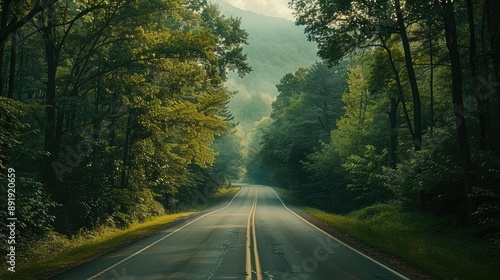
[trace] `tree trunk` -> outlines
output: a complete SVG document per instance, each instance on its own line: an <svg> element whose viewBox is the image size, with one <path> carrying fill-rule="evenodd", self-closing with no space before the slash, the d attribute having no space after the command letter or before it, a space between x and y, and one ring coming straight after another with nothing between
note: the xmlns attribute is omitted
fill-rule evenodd
<svg viewBox="0 0 500 280"><path fill-rule="evenodd" d="M391 168L396 168L397 162L397 117L398 99L395 97L391 97L390 100L391 105L390 106L389 116L390 130L389 154L389 156L390 164Z"/></svg>
<svg viewBox="0 0 500 280"><path fill-rule="evenodd" d="M12 99L14 98L14 84L15 80L16 60L16 37L14 33L11 39L11 50L10 57L9 74L8 81L7 94L7 98ZM4 127L5 131L9 131L11 128L11 119L8 115L5 120L5 122ZM0 83L0 86L3 87L3 83ZM0 92L0 96L2 96L1 91ZM3 55L4 54L0 54L2 57Z"/></svg>
<svg viewBox="0 0 500 280"><path fill-rule="evenodd" d="M497 85L500 81L500 2L497 0L485 0L485 8L487 12L487 18L488 26L490 37L491 45L490 49L492 62L494 67L495 77L494 85L491 86L496 86L497 102L497 110L500 115L500 87ZM500 149L499 142L500 144L500 139L498 139L498 133L496 133L495 136L491 136L495 139L490 139L491 143L496 143L494 149L496 150ZM496 127L497 131L500 127Z"/></svg>
<svg viewBox="0 0 500 280"><path fill-rule="evenodd" d="M486 9L488 12L488 24L490 33L491 43L491 54L493 63L495 70L496 80L500 82L500 2L497 0L486 0Z"/></svg>
<svg viewBox="0 0 500 280"><path fill-rule="evenodd" d="M1 5L2 13L1 11L0 28L0 33L2 33L6 30L9 12L9 7L12 1L10 0L4 0ZM3 96L4 82L4 77L3 73L4 67L3 68L4 60L4 41L3 41L1 42L0 43L0 96Z"/></svg>
<svg viewBox="0 0 500 280"><path fill-rule="evenodd" d="M474 77L477 73L478 68L477 61L477 53L476 34L475 30L474 13L474 9L472 0L467 0L467 11L469 30L469 53L470 65L471 73L472 73Z"/></svg>
<svg viewBox="0 0 500 280"><path fill-rule="evenodd" d="M417 80L413 66L413 62L411 52L408 36L406 30L404 18L401 9L400 0L395 0L395 7L398 27L402 42L405 55L406 66L409 80L412 92L413 99L414 123L414 146L415 150L421 150L422 146L422 135L421 112L421 106L420 95L418 87Z"/></svg>
<svg viewBox="0 0 500 280"><path fill-rule="evenodd" d="M469 218L475 210L475 204L473 198L469 196L472 192L473 182L471 157L463 106L463 84L460 57L458 45L457 32L453 2L449 0L441 0L443 11L443 16L445 31L446 43L449 53L451 65L452 85L452 97L455 117L456 119L456 127L463 171L464 173L464 186L465 194L467 197L467 213Z"/></svg>
<svg viewBox="0 0 500 280"><path fill-rule="evenodd" d="M399 97L402 107L405 118L406 123L410 133L412 139L415 139L415 134L413 128L406 105L406 103L400 77L392 56L391 50L385 44L383 40L381 40L382 44L382 46L386 51L391 68L393 71L394 77L397 85Z"/></svg>
<svg viewBox="0 0 500 280"><path fill-rule="evenodd" d="M53 5L59 0L51 0L41 3L37 1L33 8L23 17L10 22L6 28L0 30L0 45L2 45L4 41L6 41L11 34L22 27L29 22L36 16L38 15L46 9L49 8L53 9ZM4 0L2 4L10 5L13 0ZM2 11L6 11L8 9L2 9Z"/></svg>
<svg viewBox="0 0 500 280"><path fill-rule="evenodd" d="M478 68L477 53L477 48L475 27L474 14L474 8L472 0L467 0L467 11L469 30L469 52L470 68L472 77L475 81L477 77ZM479 146L481 150L485 150L487 141L487 131L488 131L486 115L486 105L488 101L488 97L481 94L476 93L475 97L478 108L480 133Z"/></svg>
<svg viewBox="0 0 500 280"><path fill-rule="evenodd" d="M53 37L53 25L54 8L51 6L46 14L47 20L45 27L41 32L44 40L46 58L47 68L47 80L45 96L46 116L44 142L44 150L48 155L45 162L45 185L50 190L54 190L58 182L57 177L52 167L52 163L58 160L56 148L56 104L55 100L56 96L56 80L57 64L58 64L56 44Z"/></svg>
<svg viewBox="0 0 500 280"><path fill-rule="evenodd" d="M13 99L14 95L15 73L16 75L16 61L17 47L17 43L16 32L14 32L11 37L11 51L10 55L9 76L8 83L7 96L8 98Z"/></svg>
<svg viewBox="0 0 500 280"><path fill-rule="evenodd" d="M433 54L434 50L433 45L433 38L431 28L429 28L429 34L428 32L429 38L428 37L429 43L429 49L430 71L429 86L430 96L430 136L433 137L434 131L434 58Z"/></svg>
<svg viewBox="0 0 500 280"><path fill-rule="evenodd" d="M123 154L123 160L121 177L121 181L120 185L121 189L126 189L128 185L128 176L130 152L130 145L132 121L132 112L129 112L126 129L125 140Z"/></svg>

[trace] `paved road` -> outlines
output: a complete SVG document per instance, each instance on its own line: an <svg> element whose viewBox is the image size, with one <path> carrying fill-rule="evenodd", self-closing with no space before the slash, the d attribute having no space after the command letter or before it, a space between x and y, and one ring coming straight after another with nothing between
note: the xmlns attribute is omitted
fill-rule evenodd
<svg viewBox="0 0 500 280"><path fill-rule="evenodd" d="M195 219L107 255L60 275L57 279L114 279L118 280L163 279L177 279L194 280L198 279L287 280L374 279L407 279L402 275L349 248L303 219L288 209L272 189L264 186L244 186L234 197L226 207L206 214Z"/></svg>

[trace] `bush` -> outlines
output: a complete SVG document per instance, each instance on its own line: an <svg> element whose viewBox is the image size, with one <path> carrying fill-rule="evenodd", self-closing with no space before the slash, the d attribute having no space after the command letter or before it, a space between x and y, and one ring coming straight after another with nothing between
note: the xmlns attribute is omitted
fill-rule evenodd
<svg viewBox="0 0 500 280"><path fill-rule="evenodd" d="M27 242L40 236L52 229L52 223L55 218L51 213L51 209L55 207L56 205L44 189L41 183L35 179L29 174L17 172L15 179L16 188L15 197L15 206L16 230L22 242ZM5 176L6 172L2 172L0 178L2 193L6 194L8 185L7 180ZM1 228L6 228L7 219L1 219L0 224ZM2 205L7 205L7 196L3 194L2 199ZM3 217L8 217L6 212L7 208L5 207L1 210L4 214Z"/></svg>
<svg viewBox="0 0 500 280"><path fill-rule="evenodd" d="M395 169L387 167L384 168L385 185L394 192L397 200L401 201L405 205L412 208L417 208L420 206L424 208L430 207L439 212L452 210L456 212L458 204L464 199L461 185L462 169L457 163L458 159L450 155L459 154L446 149L457 146L452 143L450 133L444 130L435 128L434 137L427 136L423 143L427 143L421 151L409 150L407 156L399 163Z"/></svg>
<svg viewBox="0 0 500 280"><path fill-rule="evenodd" d="M349 191L353 192L358 203L358 205L367 206L388 201L393 197L392 192L384 185L383 168L384 164L387 160L387 150L384 150L379 154L374 146L370 145L366 145L364 156L352 155L348 156L342 166L349 174L348 177L351 180L347 187Z"/></svg>

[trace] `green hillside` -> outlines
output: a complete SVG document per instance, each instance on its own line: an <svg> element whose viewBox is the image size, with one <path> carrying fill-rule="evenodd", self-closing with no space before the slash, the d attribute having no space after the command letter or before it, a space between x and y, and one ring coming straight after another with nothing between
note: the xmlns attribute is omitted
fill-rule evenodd
<svg viewBox="0 0 500 280"><path fill-rule="evenodd" d="M245 46L245 51L248 55L248 62L254 71L242 79L235 75L231 75L226 87L239 92L231 101L230 106L236 120L242 124L242 128L247 132L252 128L254 122L259 120L264 116L268 116L271 111L271 103L278 94L275 86L285 74L292 72L301 67L307 67L318 60L316 53L317 49L315 43L308 42L302 28L297 26L291 21L280 18L271 17L239 9L219 0L219 8L225 16L242 17L242 26L249 34L249 45Z"/></svg>

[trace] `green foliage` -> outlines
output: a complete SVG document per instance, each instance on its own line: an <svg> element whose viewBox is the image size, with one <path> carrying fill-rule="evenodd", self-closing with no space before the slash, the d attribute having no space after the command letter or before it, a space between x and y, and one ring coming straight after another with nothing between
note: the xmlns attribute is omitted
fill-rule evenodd
<svg viewBox="0 0 500 280"><path fill-rule="evenodd" d="M303 167L301 162L305 161L307 156L320 146L320 141L328 141L330 132L335 125L335 120L343 114L340 97L346 86L345 82L346 64L330 69L324 64L317 63L308 69L301 69L292 74L286 75L277 86L280 94L273 104L272 122L262 129L262 134L259 151L257 157L261 167L267 169L274 183L282 187L296 189L300 196L307 196L307 189L301 186L307 182L309 174Z"/></svg>
<svg viewBox="0 0 500 280"><path fill-rule="evenodd" d="M383 167L387 160L387 150L384 150L379 154L374 146L368 145L363 156L351 155L345 160L342 166L348 173L347 177L350 179L350 183L347 185L347 189L356 195L355 200L357 200L359 205L372 205L378 203L382 203L392 198L392 192L388 190L384 183L384 172Z"/></svg>
<svg viewBox="0 0 500 280"><path fill-rule="evenodd" d="M363 155L366 145L372 145L378 148L382 149L386 147L387 132L389 126L386 113L388 101L384 97L372 92L368 89L369 85L366 80L366 76L363 72L363 68L359 65L354 68L350 68L347 81L349 85L347 90L343 94L342 99L345 113L337 120L337 129L332 131L332 140L342 157L347 157L352 154Z"/></svg>
<svg viewBox="0 0 500 280"><path fill-rule="evenodd" d="M53 200L51 196L47 194L41 182L37 181L31 174L19 172L17 169L15 173L15 206L16 230L19 237L16 241L21 248L27 248L31 241L35 240L40 237L53 228L53 224L55 217L51 212L57 205ZM0 180L2 193L7 194L8 181L3 171ZM7 228L7 219L2 219L0 226ZM7 196L5 195L1 200L4 205L7 205ZM2 212L3 216L8 218L7 211L7 206Z"/></svg>
<svg viewBox="0 0 500 280"><path fill-rule="evenodd" d="M452 196L459 196L461 195L456 186L460 184L460 168L457 164L456 159L449 155L455 151L447 149L454 146L451 137L450 132L441 129L435 131L434 137L427 139L428 144L420 151L408 151L408 157L397 164L397 168L393 169L385 167L384 171L387 187L393 191L398 199L407 205L417 207L420 202L421 191L428 192L436 192L442 201L435 202L437 207L448 207L448 211L458 210L457 203L461 200ZM448 205L447 200L451 200L452 205Z"/></svg>
<svg viewBox="0 0 500 280"><path fill-rule="evenodd" d="M488 18L483 11L485 6L496 8L494 4L476 5L472 2L373 1L357 0L311 1L295 0L290 3L295 12L297 25L303 25L310 41L318 43L318 55L327 61L327 66L344 65L345 69L336 76L329 75L324 63L285 75L277 87L280 93L272 105L271 119L260 128L247 169L254 175L268 177L260 180L290 189L292 194L303 202L337 213L343 213L369 205L347 217L333 217L332 224L346 226L349 235L356 235L382 249L410 260L443 278L463 277L474 279L478 274L490 279L498 271L480 262L496 256L500 207L498 160L498 115L497 84L492 78L486 83L485 75L491 75L491 62L497 66L498 58L484 58L483 54L494 53L487 44L495 41L485 35ZM429 234L435 223L448 220L444 228L446 238L455 233L456 225L465 226L462 233L475 232L471 235L457 236L457 243ZM475 254L476 248L467 241L481 238L485 237L476 262L463 261L463 255ZM321 104L335 104L336 111L322 110ZM339 94L327 95L322 86L331 89L340 89ZM463 267L459 275L448 267ZM415 213L416 208L432 215ZM445 250L440 244L448 242ZM376 205L389 202L395 205ZM485 94L487 86L491 94Z"/></svg>
<svg viewBox="0 0 500 280"><path fill-rule="evenodd" d="M328 60L329 65L334 65L341 61L347 55L359 48L363 48L379 41L380 38L396 30L392 7L394 5L390 2L377 3L370 1L361 0L349 1L340 0L330 1L313 1L295 0L290 2L296 13L296 25L305 25L305 31L308 35L308 40L317 42L319 51L318 55L324 59Z"/></svg>
<svg viewBox="0 0 500 280"><path fill-rule="evenodd" d="M235 18L231 17L227 18L223 15L221 15L217 5L213 4L209 4L201 13L202 22L202 26L211 30L218 37L217 50L219 69L219 73L225 80L227 76L227 70L232 71L236 71L239 77L242 77L251 72L251 68L246 61L247 61L247 55L243 53L243 49L242 45L247 44L248 33L241 28L242 21L241 18Z"/></svg>
<svg viewBox="0 0 500 280"><path fill-rule="evenodd" d="M323 205L317 205L328 210L337 213L347 213L357 208L358 204L355 201L355 194L347 189L349 181L342 166L342 159L337 150L333 144L324 144L321 149L309 155L307 161L304 162L304 168L312 174L311 177L318 185L317 189L313 191L316 193L325 193L326 197L327 203ZM319 191L320 187L322 191Z"/></svg>
<svg viewBox="0 0 500 280"><path fill-rule="evenodd" d="M371 91L362 66L349 68L347 78L348 86L342 97L344 113L336 122L336 128L331 131L331 142L322 146L322 148L310 155L305 163L306 169L313 173L313 177L323 188L327 189L332 203L326 209L339 213L345 213L354 209L374 203L386 201L392 197L392 193L384 185L383 173L382 168L388 164L386 145L389 134L385 132L388 126L387 114L383 111L388 102L385 96ZM383 150L379 155L377 149Z"/></svg>
<svg viewBox="0 0 500 280"><path fill-rule="evenodd" d="M2 125L2 129L0 129L0 169L5 169L5 161L9 159L8 152L9 150L19 146L21 143L21 135L20 131L26 129L30 124L23 119L29 113L34 112L41 107L32 104L28 104L0 96L0 122Z"/></svg>
<svg viewBox="0 0 500 280"><path fill-rule="evenodd" d="M124 229L135 223L141 223L151 218L165 214L165 211L163 207L155 198L155 194L149 189L140 189L138 190L117 190L114 197L122 203L121 207L114 212L107 222L108 226L121 228ZM125 202L131 202L128 204Z"/></svg>
<svg viewBox="0 0 500 280"><path fill-rule="evenodd" d="M477 204L478 208L472 215L475 222L483 231L482 233L484 237L493 241L493 247L499 249L500 245L500 189L498 186L498 179L500 176L500 162L494 152L477 151L474 155L474 162L477 167L476 172L476 179L478 183L475 187L471 196Z"/></svg>
<svg viewBox="0 0 500 280"><path fill-rule="evenodd" d="M243 148L241 143L242 139L235 131L228 134L223 135L215 139L213 146L213 148L217 155L213 165L210 169L211 173L217 174L217 180L221 180L220 185L226 185L233 180L237 180L241 178L243 174L244 164L244 159Z"/></svg>

